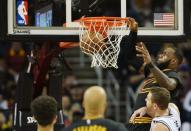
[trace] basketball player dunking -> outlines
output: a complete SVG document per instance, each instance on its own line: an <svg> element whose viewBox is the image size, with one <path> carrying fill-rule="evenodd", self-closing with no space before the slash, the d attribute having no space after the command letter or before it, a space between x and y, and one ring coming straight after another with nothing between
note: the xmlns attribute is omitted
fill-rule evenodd
<svg viewBox="0 0 191 131"><path fill-rule="evenodd" d="M139 43L135 45L136 41L136 37L132 37L134 38L131 42L131 43L126 44L125 41L126 40L122 40L121 46L122 46L120 54L118 61L118 65L123 67L127 66L128 62L133 59L135 62L136 67L132 64L137 70L144 69L145 78L141 85L140 86L134 108L134 111L138 110L138 109L146 106L145 98L146 98L148 93L144 91L147 88L149 88L153 86L159 86L164 87L169 90L172 98L171 101L176 102L177 97L178 93L182 86L181 81L176 71L177 67L182 63L183 57L181 52L177 49L173 47L167 47L163 49L163 51L158 54L158 59L157 57L156 63L153 62L149 53L147 49L144 44L145 43ZM147 114L143 116L143 117L135 119L134 124L130 121L127 126L129 130L130 131L149 131L150 129L151 122L152 118ZM135 32L137 29L137 24L132 18L131 22L131 26L134 27ZM126 62L124 62L124 58L129 60ZM136 66L139 64L141 66ZM130 53L131 51L131 55L129 55Z"/></svg>

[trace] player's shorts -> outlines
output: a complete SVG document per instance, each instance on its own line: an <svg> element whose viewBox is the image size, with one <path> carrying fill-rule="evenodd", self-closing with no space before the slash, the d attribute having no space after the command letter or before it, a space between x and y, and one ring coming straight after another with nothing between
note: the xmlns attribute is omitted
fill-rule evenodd
<svg viewBox="0 0 191 131"><path fill-rule="evenodd" d="M127 127L128 131L150 131L150 130L152 119L151 117L137 117L134 119L134 123L129 122L127 125Z"/></svg>
<svg viewBox="0 0 191 131"><path fill-rule="evenodd" d="M151 123L147 123L137 124L128 123L126 126L128 130L129 131L150 131Z"/></svg>

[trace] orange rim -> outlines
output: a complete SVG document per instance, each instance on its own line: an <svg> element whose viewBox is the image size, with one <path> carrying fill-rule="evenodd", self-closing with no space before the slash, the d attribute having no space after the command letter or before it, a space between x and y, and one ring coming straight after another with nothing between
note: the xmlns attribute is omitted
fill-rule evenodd
<svg viewBox="0 0 191 131"><path fill-rule="evenodd" d="M60 42L59 45L60 48L69 48L78 47L79 46L79 42Z"/></svg>
<svg viewBox="0 0 191 131"><path fill-rule="evenodd" d="M124 25L124 23L127 23L128 22L128 18L114 17L108 17L102 16L104 17L82 17L80 20L81 23L84 23L85 26L89 28L90 27L91 27L93 22L94 26L98 27L107 25L107 26L111 27L116 26L116 27Z"/></svg>
<svg viewBox="0 0 191 131"><path fill-rule="evenodd" d="M81 24L91 32L95 32L96 31L106 36L107 36L107 30L111 27L118 27L123 26L127 23L129 18L113 17L108 17L102 16L104 17L82 17L79 21Z"/></svg>
<svg viewBox="0 0 191 131"><path fill-rule="evenodd" d="M114 17L110 17L105 16L101 17L83 17L78 20L74 20L80 22L83 26L84 24L87 29L88 27L88 30L94 32L94 28L97 31L102 32L103 35L107 36L107 34L106 30L111 27L119 27L124 25L124 23L127 23L129 18ZM79 46L79 42L60 42L59 44L60 48L70 48L77 47ZM103 32L101 31L105 28L106 28L105 32ZM66 26L66 23L64 23L63 26Z"/></svg>
<svg viewBox="0 0 191 131"><path fill-rule="evenodd" d="M83 17L79 20L82 21L93 21L91 20L98 21L104 21L102 20L110 22L119 21L128 21L129 18L113 17L108 17L105 16L101 17Z"/></svg>

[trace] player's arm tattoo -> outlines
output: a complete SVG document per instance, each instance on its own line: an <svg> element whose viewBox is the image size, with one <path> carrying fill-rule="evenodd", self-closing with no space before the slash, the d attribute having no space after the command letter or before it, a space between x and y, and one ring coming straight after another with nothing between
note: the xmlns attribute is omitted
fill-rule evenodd
<svg viewBox="0 0 191 131"><path fill-rule="evenodd" d="M151 65L154 67L150 68L150 70L153 74L155 78L161 87L163 87L169 90L174 90L176 88L177 84L176 80L172 78L170 78L164 73L156 66L153 64Z"/></svg>

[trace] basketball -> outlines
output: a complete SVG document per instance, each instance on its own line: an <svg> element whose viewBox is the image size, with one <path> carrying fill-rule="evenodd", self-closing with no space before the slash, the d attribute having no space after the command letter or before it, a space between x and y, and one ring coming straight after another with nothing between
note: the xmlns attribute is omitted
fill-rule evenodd
<svg viewBox="0 0 191 131"><path fill-rule="evenodd" d="M88 32L86 33L81 36L80 45L81 48L84 53L89 54L102 53L103 51L106 47L106 43L104 41L105 39L103 35L97 32L96 33L94 32Z"/></svg>

